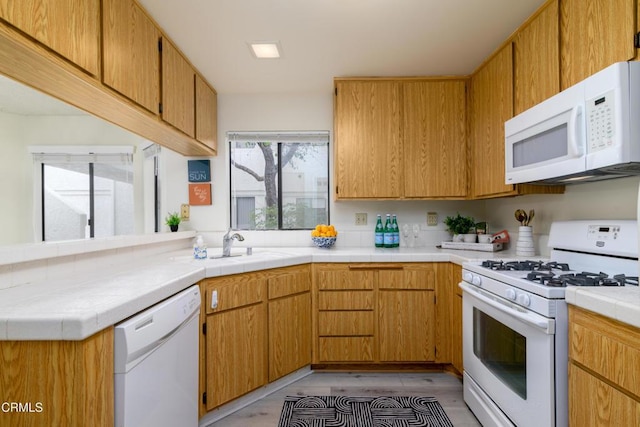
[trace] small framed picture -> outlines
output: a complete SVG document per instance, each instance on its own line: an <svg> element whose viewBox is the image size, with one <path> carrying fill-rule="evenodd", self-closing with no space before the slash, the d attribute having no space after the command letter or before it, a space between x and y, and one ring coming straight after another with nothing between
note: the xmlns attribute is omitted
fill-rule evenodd
<svg viewBox="0 0 640 427"><path fill-rule="evenodd" d="M200 205L212 205L211 188L210 182L205 184L189 184L189 204L193 206Z"/></svg>

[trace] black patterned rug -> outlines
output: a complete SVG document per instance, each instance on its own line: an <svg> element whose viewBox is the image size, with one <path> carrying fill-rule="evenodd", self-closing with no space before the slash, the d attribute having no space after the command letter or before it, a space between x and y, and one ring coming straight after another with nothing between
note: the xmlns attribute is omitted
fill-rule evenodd
<svg viewBox="0 0 640 427"><path fill-rule="evenodd" d="M431 397L404 397L400 396L388 397L358 397L336 396L286 396L278 427L410 427L419 427L423 426L438 427L454 427L436 398Z"/></svg>

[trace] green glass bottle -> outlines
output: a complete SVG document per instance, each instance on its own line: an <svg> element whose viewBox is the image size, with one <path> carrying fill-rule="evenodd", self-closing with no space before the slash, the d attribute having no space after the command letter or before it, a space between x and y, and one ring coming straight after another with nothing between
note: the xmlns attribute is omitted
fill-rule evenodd
<svg viewBox="0 0 640 427"><path fill-rule="evenodd" d="M384 229L383 248L392 248L393 246L393 232L392 227L391 218L390 214L386 214L386 220L385 224Z"/></svg>
<svg viewBox="0 0 640 427"><path fill-rule="evenodd" d="M375 228L375 247L384 247L384 227L382 223L381 216L379 213L377 216L377 220Z"/></svg>
<svg viewBox="0 0 640 427"><path fill-rule="evenodd" d="M392 217L392 221L393 241L393 247L399 247L400 245L399 228L396 215L394 214Z"/></svg>

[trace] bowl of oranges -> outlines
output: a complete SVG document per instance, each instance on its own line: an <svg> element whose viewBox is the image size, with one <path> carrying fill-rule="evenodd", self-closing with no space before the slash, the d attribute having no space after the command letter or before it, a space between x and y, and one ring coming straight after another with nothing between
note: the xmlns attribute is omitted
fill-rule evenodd
<svg viewBox="0 0 640 427"><path fill-rule="evenodd" d="M312 231L311 234L312 240L315 245L320 248L329 248L333 246L337 238L338 233L333 225L318 224Z"/></svg>

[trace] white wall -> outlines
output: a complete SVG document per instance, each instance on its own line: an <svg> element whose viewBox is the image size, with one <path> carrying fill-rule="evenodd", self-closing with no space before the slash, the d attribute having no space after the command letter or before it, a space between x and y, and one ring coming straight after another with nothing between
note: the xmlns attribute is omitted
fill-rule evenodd
<svg viewBox="0 0 640 427"><path fill-rule="evenodd" d="M519 224L515 219L514 213L516 209L521 208L528 212L531 208L535 210L535 216L531 224L539 243L539 253L547 254L546 237L553 221L568 220L597 219L637 219L637 211L638 189L640 181L640 177L629 177L590 183L567 185L564 194L556 195L530 195L511 198L495 199L486 201L486 213L490 226L494 229L507 229L512 237L516 235Z"/></svg>
<svg viewBox="0 0 640 427"><path fill-rule="evenodd" d="M191 221L181 224L181 229L205 232L224 232L229 224L229 169L226 136L227 131L301 131L318 130L331 132L331 155L330 186L333 187L333 94L311 94L298 95L279 94L275 95L258 94L250 95L218 95L218 156L211 158L213 206L191 206ZM445 228L441 221L448 215L454 215L458 212L476 217L479 221L483 219L484 202L444 201L409 201L405 202L375 201L333 202L333 193L330 208L331 222L337 227L342 237L337 240L340 244L353 246L364 245L373 245L373 230L376 214L397 213L399 223L421 223L425 240L442 240ZM187 203L187 157L171 156L167 187L167 210L178 210L180 203ZM283 240L283 244L309 241L308 232L290 232L278 232L280 240L283 234L298 235L291 240ZM426 227L426 214L429 210L438 212L440 223L437 227ZM357 211L368 213L368 225L356 227L354 215ZM217 240L208 244L220 246ZM431 231L435 233L431 238L427 238ZM264 240L256 239L260 245ZM268 239L269 243L274 243L273 239Z"/></svg>
<svg viewBox="0 0 640 427"><path fill-rule="evenodd" d="M0 158L0 197L3 202L0 211L0 222L12 225L5 228L0 239L0 245L38 241L40 236L35 236L35 224L40 215L34 211L34 163L27 147L34 145L132 145L137 147L147 141L123 129L89 115L75 116L29 116L0 113L0 144L3 154ZM134 192L136 219L136 232L143 233L142 200L142 187L140 179L143 176L141 154L139 150L134 156Z"/></svg>
<svg viewBox="0 0 640 427"><path fill-rule="evenodd" d="M515 208L535 209L536 215L532 225L538 241L542 248L539 253L546 253L546 238L552 221L576 219L621 219L636 218L636 209L639 178L635 177L567 186L565 195L533 195L508 198L474 201L333 201L333 194L330 206L331 221L339 230L338 244L348 246L373 245L373 230L376 214L397 213L399 223L421 223L421 244L427 247L449 236L442 222L446 216L456 214L471 215L478 221L488 221L491 232L508 229L514 240L517 236L517 223L514 217ZM191 221L181 224L181 229L203 231L210 246L220 246L220 235L227 229L229 222L229 171L226 135L227 131L272 131L329 130L333 134L333 94L277 95L218 95L218 157L211 157L213 206L191 206ZM181 203L188 203L187 158L171 153L167 158L166 210L178 210ZM251 237L244 246L309 244L308 232L263 232L243 233ZM430 210L438 213L439 223L437 227L426 227L426 214ZM354 224L354 215L358 212L368 213L368 225L359 227ZM333 167L330 168L330 186L333 187Z"/></svg>

